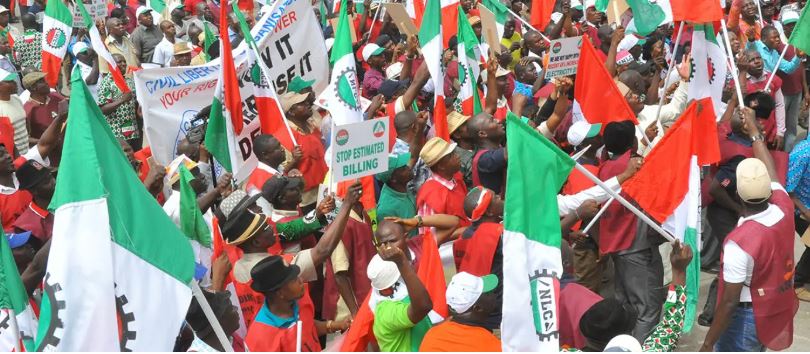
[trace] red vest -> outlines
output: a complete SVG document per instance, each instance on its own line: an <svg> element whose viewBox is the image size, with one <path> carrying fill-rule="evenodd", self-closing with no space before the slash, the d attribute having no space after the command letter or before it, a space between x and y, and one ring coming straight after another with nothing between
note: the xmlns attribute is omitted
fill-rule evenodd
<svg viewBox="0 0 810 354"><path fill-rule="evenodd" d="M492 273L492 264L497 247L503 232L503 225L499 223L484 222L480 224L473 234L473 236L466 240L465 250L461 250L460 259L459 272L466 272L476 276L483 276ZM463 239L459 239L454 244L454 251L456 251L455 244ZM457 258L460 252L454 252Z"/></svg>
<svg viewBox="0 0 810 354"><path fill-rule="evenodd" d="M245 340L245 344L250 351L257 352L295 352L297 340L297 326L294 325L288 328L279 328L264 323L260 321L256 321L249 328ZM315 325L314 312L314 306L309 294L308 286L307 284L304 296L298 301L299 313L299 318L302 322L302 334L301 339L302 341L301 352L320 352L322 349L318 337Z"/></svg>
<svg viewBox="0 0 810 354"><path fill-rule="evenodd" d="M574 348L582 348L586 346L586 340L579 328L579 324L583 314L596 303L602 300L601 296L591 291L585 287L576 283L572 282L560 288L559 317L559 332L560 336L559 341L560 346L566 346Z"/></svg>
<svg viewBox="0 0 810 354"><path fill-rule="evenodd" d="M762 125L768 142L772 142L777 134L775 113L777 109L775 109L767 119L759 119ZM747 92L766 91L765 85L768 81L762 81L754 83L747 81ZM775 99L775 93L782 88L782 80L776 75L770 85L770 96ZM764 71L763 75L770 76L770 73Z"/></svg>
<svg viewBox="0 0 810 354"><path fill-rule="evenodd" d="M32 200L32 196L28 191L22 190L18 190L11 194L0 194L0 217L2 221L2 225L5 230L13 226L14 221L24 212Z"/></svg>
<svg viewBox="0 0 810 354"><path fill-rule="evenodd" d="M321 140L321 130L315 129L311 134L304 134L294 131L295 138L302 150L303 156L297 167L302 173L304 181L304 191L308 191L315 188L323 181L328 169L324 159L325 150Z"/></svg>
<svg viewBox="0 0 810 354"><path fill-rule="evenodd" d="M358 303L369 295L371 288L370 281L367 275L367 266L371 259L376 253L372 240L373 236L370 217L363 211L364 223L350 217L343 233L342 241L347 252L350 263L348 274L355 298ZM327 259L325 276L322 317L326 319L335 319L337 312L337 306L339 295L333 267L331 259Z"/></svg>
<svg viewBox="0 0 810 354"><path fill-rule="evenodd" d="M461 221L461 226L468 226L468 220L464 211L464 200L467 194L467 190L460 173L456 173L453 178L456 184L452 191L433 178L428 179L419 190L417 194L416 202L417 212L426 205L432 209L435 214L447 214L457 216Z"/></svg>
<svg viewBox="0 0 810 354"><path fill-rule="evenodd" d="M780 190L773 193L770 202L778 206L784 214L783 218L773 226L767 227L755 221L747 221L733 230L727 237L725 242L733 241L744 251L754 259L754 267L750 287L758 340L771 350L784 350L792 344L793 336L793 319L798 309L798 301L793 289L794 257L793 251L794 247L794 208L791 200L785 192ZM723 274L721 265L718 300L722 299L724 288Z"/></svg>
<svg viewBox="0 0 810 354"><path fill-rule="evenodd" d="M631 246L635 238L637 223L637 218L633 213L619 203L612 203L605 211L603 216L599 221L600 225L599 246L601 254L613 253L627 249ZM629 162L630 156L630 151L615 160L607 160L601 165L598 176L600 180L606 180L619 174L625 170ZM626 197L625 193L621 194Z"/></svg>
<svg viewBox="0 0 810 354"><path fill-rule="evenodd" d="M261 168L257 167L251 173L247 182L246 181L245 189L249 194L254 190L261 193L262 188L266 181L276 175Z"/></svg>

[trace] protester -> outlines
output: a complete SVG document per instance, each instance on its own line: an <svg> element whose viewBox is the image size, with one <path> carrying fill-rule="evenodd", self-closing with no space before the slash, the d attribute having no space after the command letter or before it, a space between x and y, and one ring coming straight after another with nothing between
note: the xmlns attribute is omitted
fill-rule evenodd
<svg viewBox="0 0 810 354"><path fill-rule="evenodd" d="M14 50L19 61L20 68L30 68L36 70L40 70L42 61L41 57L42 41L42 36L34 14L24 14L21 18L24 32L20 41L14 45Z"/></svg>
<svg viewBox="0 0 810 354"><path fill-rule="evenodd" d="M152 63L160 65L164 67L168 66L175 54L175 50L174 49L176 41L176 26L170 21L163 20L160 24L160 29L163 33L163 39L155 46L152 59ZM190 47L187 53L191 52ZM190 63L190 56L189 61Z"/></svg>

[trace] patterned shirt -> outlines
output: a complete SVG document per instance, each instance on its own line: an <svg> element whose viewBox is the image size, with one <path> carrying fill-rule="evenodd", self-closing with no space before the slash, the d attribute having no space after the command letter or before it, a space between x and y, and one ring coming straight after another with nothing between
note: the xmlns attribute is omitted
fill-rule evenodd
<svg viewBox="0 0 810 354"><path fill-rule="evenodd" d="M790 154L789 159L789 166L787 174L786 191L797 196L800 201L807 207L810 207L810 176L807 172L810 167L810 141L806 140L801 140L794 148ZM795 208L796 215L800 214L799 208Z"/></svg>
<svg viewBox="0 0 810 354"><path fill-rule="evenodd" d="M116 138L132 139L139 138L141 134L136 121L136 102L134 98L118 106L115 111L106 115L107 120L111 127ZM102 105L114 101L123 95L115 83L110 73L104 73L99 81L98 88L98 95L97 104ZM130 88L135 88L134 81L129 77L125 77L125 81Z"/></svg>
<svg viewBox="0 0 810 354"><path fill-rule="evenodd" d="M670 352L675 350L683 329L685 312L686 292L683 286L678 285L676 286L671 286L664 306L662 319L643 343L642 343L643 352ZM564 348L560 351L567 352L578 352L582 350L574 348Z"/></svg>
<svg viewBox="0 0 810 354"><path fill-rule="evenodd" d="M42 46L41 48L42 37L41 33L33 29L29 29L25 31L23 38L19 42L15 43L14 49L15 49L19 63L22 68L32 68L36 70L41 70L42 56L41 58Z"/></svg>

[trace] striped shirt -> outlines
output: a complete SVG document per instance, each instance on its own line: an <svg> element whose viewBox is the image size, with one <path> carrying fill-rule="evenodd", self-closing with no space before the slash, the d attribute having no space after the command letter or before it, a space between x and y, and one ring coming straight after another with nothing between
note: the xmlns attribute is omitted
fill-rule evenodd
<svg viewBox="0 0 810 354"><path fill-rule="evenodd" d="M14 140L15 146L21 155L28 152L29 146L28 137L29 139L26 122L26 114L22 103L17 95L12 95L8 101L0 100L0 117L4 116L9 118L15 133L14 134Z"/></svg>

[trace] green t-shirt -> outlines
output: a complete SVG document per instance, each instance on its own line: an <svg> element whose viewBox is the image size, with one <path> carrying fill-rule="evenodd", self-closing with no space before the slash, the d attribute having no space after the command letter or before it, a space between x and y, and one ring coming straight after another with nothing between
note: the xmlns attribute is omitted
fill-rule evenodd
<svg viewBox="0 0 810 354"><path fill-rule="evenodd" d="M411 333L411 329L416 325L408 318L408 310L409 304L404 301L381 301L376 307L374 317L373 331L382 352L412 352Z"/></svg>
<svg viewBox="0 0 810 354"><path fill-rule="evenodd" d="M396 191L391 188L386 184L382 187L379 200L377 204L377 220L379 221L389 216L398 217L404 219L411 218L416 216L416 207L415 196L411 193L406 191L404 193ZM413 230L409 236L414 237L416 230Z"/></svg>

